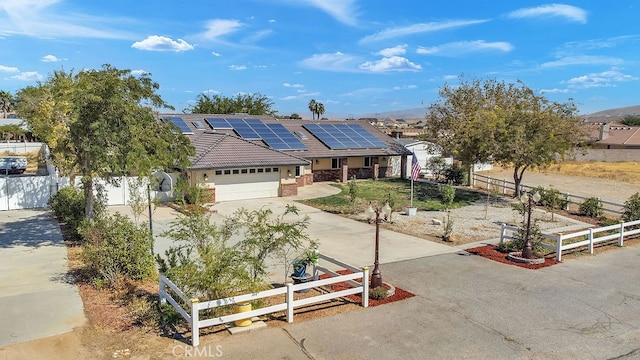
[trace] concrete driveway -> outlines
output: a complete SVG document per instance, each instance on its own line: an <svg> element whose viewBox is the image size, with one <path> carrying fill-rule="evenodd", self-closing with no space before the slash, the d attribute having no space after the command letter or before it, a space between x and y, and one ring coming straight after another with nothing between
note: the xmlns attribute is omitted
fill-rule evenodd
<svg viewBox="0 0 640 360"><path fill-rule="evenodd" d="M67 251L57 222L47 210L15 210L0 212L0 325L0 346L10 344L18 343L68 332L85 323L83 305L76 286L67 282Z"/></svg>

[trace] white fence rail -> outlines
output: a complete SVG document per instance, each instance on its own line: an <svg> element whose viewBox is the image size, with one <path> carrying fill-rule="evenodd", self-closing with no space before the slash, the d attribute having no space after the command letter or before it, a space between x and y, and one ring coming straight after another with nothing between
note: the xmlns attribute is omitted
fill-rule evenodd
<svg viewBox="0 0 640 360"><path fill-rule="evenodd" d="M556 252L556 260L562 261L562 252L568 250L580 247L588 246L589 253L593 255L594 244L613 240L617 240L617 245L622 247L625 238L640 234L640 220L637 220L598 228L591 228L568 234L559 233L556 235L542 233L543 239L550 240L551 244L543 242L539 245ZM518 229L520 228L503 224L501 230L500 243L506 240L513 240Z"/></svg>
<svg viewBox="0 0 640 360"><path fill-rule="evenodd" d="M497 189L504 195L515 192L515 183L507 181L503 179L492 178L492 177L474 173L472 185L476 187L484 188L488 190ZM621 204L599 199L603 205L603 210L612 213L620 215L623 211L624 204ZM561 195L571 204L579 205L589 198L587 197L583 197L565 192L561 192ZM528 191L533 189L536 187L521 184L521 189Z"/></svg>
<svg viewBox="0 0 640 360"><path fill-rule="evenodd" d="M319 253L319 259L344 267L353 273L342 275L319 265L314 265L313 272L313 280L305 283L293 284L288 284L284 287L277 288L251 294L246 294L232 297L201 302L197 298L191 299L180 290L176 285L163 275L160 276L160 288L159 297L160 303L170 303L190 325L191 329L193 346L199 346L199 329L276 312L286 311L287 322L291 323L294 319L294 309L299 307L346 296L353 294L362 294L362 307L368 307L369 277L369 271L367 267L359 269L338 260ZM227 305L240 304L278 295L283 295L285 302L249 311L207 319L200 319L199 311ZM354 287L352 288L294 300L294 293L302 290L335 284L335 283L346 282ZM173 294L182 300L188 306L187 310L174 298ZM319 272L327 273L331 277L319 280ZM361 279L359 283L356 279Z"/></svg>

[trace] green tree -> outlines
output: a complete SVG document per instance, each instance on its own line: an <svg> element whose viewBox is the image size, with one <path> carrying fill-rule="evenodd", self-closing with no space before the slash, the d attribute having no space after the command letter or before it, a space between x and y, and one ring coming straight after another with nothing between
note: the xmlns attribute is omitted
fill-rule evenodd
<svg viewBox="0 0 640 360"><path fill-rule="evenodd" d="M5 140L10 140L20 135L24 135L25 134L25 130L19 125L15 124L11 124L7 125L1 125L0 128L0 134L2 134L2 138Z"/></svg>
<svg viewBox="0 0 640 360"><path fill-rule="evenodd" d="M323 104L321 103L317 103L316 112L318 119L320 119L321 115L325 113L325 108Z"/></svg>
<svg viewBox="0 0 640 360"><path fill-rule="evenodd" d="M520 81L516 84L508 84L494 80L481 81L477 79L466 81L461 75L459 86L444 85L440 90L440 99L429 107L425 128L428 132L422 139L431 141L442 147L443 152L453 154L463 165L471 175L474 163L493 161L512 167L517 196L519 196L522 178L526 169L547 166L559 156L563 157L570 150L584 139L584 132L580 118L576 115L577 109L571 101L564 103L551 102L543 97L537 95ZM466 181L472 180L470 175Z"/></svg>
<svg viewBox="0 0 640 360"><path fill-rule="evenodd" d="M0 90L0 108L3 112L4 116L4 118L6 118L8 114L12 109L15 104L15 99L13 95L9 92L2 90Z"/></svg>
<svg viewBox="0 0 640 360"><path fill-rule="evenodd" d="M312 120L315 120L315 116L317 107L317 103L318 104L315 99L312 99L309 101L308 108L312 113Z"/></svg>
<svg viewBox="0 0 640 360"><path fill-rule="evenodd" d="M234 98L217 95L210 96L205 94L201 94L196 97L196 104L186 111L193 114L222 114L245 113L252 115L266 115L275 116L276 112L273 108L273 102L266 96L256 93L254 94L238 94Z"/></svg>
<svg viewBox="0 0 640 360"><path fill-rule="evenodd" d="M637 192L630 197L625 203L623 208L622 221L628 222L638 220L640 220L640 193Z"/></svg>
<svg viewBox="0 0 640 360"><path fill-rule="evenodd" d="M621 123L628 126L640 126L640 116L638 115L625 115Z"/></svg>
<svg viewBox="0 0 640 360"><path fill-rule="evenodd" d="M170 107L155 93L159 87L148 75L134 76L130 70L120 70L109 65L104 65L101 69L84 70L75 74L57 71L43 83L20 91L20 108L27 117L27 121L34 134L46 141L51 140L50 145L55 165L61 168L68 175L80 175L85 197L85 215L87 219L94 219L94 180L100 178L111 183L115 182L113 175L128 175L149 176L154 169L162 168L187 167L189 156L194 155L194 150L188 139L172 125L158 120L153 109Z"/></svg>

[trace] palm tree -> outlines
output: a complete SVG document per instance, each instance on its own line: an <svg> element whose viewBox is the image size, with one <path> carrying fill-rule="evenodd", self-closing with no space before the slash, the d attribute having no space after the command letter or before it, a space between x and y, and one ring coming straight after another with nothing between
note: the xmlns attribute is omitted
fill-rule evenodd
<svg viewBox="0 0 640 360"><path fill-rule="evenodd" d="M12 94L6 91L2 90L0 90L0 107L4 114L4 118L6 118L8 114L9 110L10 112L12 107L15 100Z"/></svg>
<svg viewBox="0 0 640 360"><path fill-rule="evenodd" d="M312 121L313 119L314 121L317 108L317 103L315 99L311 99L308 106L309 109L312 113Z"/></svg>
<svg viewBox="0 0 640 360"><path fill-rule="evenodd" d="M318 114L318 119L320 119L321 115L325 113L325 109L323 104L321 103L317 103L316 110L317 116Z"/></svg>

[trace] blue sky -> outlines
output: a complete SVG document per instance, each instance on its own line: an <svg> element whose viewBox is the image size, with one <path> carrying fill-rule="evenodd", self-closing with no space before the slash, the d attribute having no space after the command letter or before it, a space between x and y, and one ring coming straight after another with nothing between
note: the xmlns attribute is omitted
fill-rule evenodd
<svg viewBox="0 0 640 360"><path fill-rule="evenodd" d="M239 93L259 93L272 99L280 115L296 113L309 118L308 102L311 98L324 104L327 117L342 117L424 107L437 100L439 88L446 83L455 86L461 73L467 78L494 79L512 82L519 80L551 100L563 102L572 97L582 114L618 107L639 105L640 75L640 0L591 0L557 3L530 1L319 0L147 1L114 0L106 1L64 0L1 0L0 5L0 89L11 92L46 79L54 70L77 71L86 68L97 68L106 63L136 72L148 72L159 85L162 97L179 111L189 106L200 92L232 97Z"/></svg>

